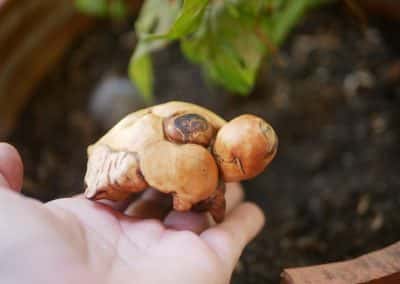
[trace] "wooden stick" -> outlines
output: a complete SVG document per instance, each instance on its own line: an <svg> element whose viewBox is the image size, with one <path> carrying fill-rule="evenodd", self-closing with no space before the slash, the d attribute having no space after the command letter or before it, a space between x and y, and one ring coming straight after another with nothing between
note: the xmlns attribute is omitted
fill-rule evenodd
<svg viewBox="0 0 400 284"><path fill-rule="evenodd" d="M308 267L285 269L281 276L282 278L282 284L362 284L391 284L400 283L400 241L394 244L385 248L359 257L352 260Z"/></svg>

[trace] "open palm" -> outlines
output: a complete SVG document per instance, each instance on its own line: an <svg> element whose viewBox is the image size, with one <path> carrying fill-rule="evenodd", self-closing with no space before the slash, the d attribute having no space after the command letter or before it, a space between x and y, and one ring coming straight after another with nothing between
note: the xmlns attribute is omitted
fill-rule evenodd
<svg viewBox="0 0 400 284"><path fill-rule="evenodd" d="M161 220L153 218L143 218L146 212L156 212L155 208L148 210L152 205L162 207L164 203L157 203L154 195L150 194L130 204L112 206L93 202L80 197L58 199L45 204L24 197L17 193L22 179L22 165L16 152L8 145L0 144L0 221L0 283L130 283L228 283L235 265L244 247L257 233L262 227L264 220L263 214L253 203L242 203L243 195L240 185L234 184L228 185L227 192L228 211L226 219L223 223L208 228L205 216L200 214L171 212Z"/></svg>

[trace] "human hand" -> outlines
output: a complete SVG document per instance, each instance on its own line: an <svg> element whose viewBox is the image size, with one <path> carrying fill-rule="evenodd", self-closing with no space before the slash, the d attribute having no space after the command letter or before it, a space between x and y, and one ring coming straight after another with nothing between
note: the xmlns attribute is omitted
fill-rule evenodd
<svg viewBox="0 0 400 284"><path fill-rule="evenodd" d="M17 151L7 144L0 144L0 283L14 284L29 283L33 284L40 283L70 283L79 284L98 283L102 284L115 283L202 283L229 283L234 268L245 246L249 243L264 225L264 217L262 211L254 204L243 201L243 192L239 184L227 184L227 214L224 222L210 227L205 214L172 212L160 221L154 218L143 218L156 214L160 217L168 204L153 191L149 190L142 197L130 204L105 204L93 202L80 197L58 199L45 204L19 195L22 182L22 163Z"/></svg>

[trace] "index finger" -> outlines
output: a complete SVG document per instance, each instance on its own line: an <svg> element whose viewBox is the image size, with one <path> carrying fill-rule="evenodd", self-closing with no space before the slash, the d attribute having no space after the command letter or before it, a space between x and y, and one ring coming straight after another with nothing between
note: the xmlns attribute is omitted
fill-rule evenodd
<svg viewBox="0 0 400 284"><path fill-rule="evenodd" d="M17 150L12 146L8 144L4 143L0 143L0 186L9 187L15 191L20 192L22 185L23 167L21 158Z"/></svg>
<svg viewBox="0 0 400 284"><path fill-rule="evenodd" d="M262 228L265 222L265 217L261 209L253 203L245 202L240 205L231 212L222 223L211 228L205 231L201 234L201 238L217 253L222 261L226 264L229 269L233 269L246 245L257 235Z"/></svg>

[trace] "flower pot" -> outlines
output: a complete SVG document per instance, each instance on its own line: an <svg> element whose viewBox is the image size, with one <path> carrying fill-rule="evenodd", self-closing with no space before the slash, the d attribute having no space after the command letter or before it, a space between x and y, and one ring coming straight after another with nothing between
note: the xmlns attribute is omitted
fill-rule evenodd
<svg viewBox="0 0 400 284"><path fill-rule="evenodd" d="M57 1L51 0L1 0L0 5L0 123L0 139L4 139L15 122L16 118L28 99L37 84L53 66L72 42L76 36L84 31L90 26L91 20L78 14L70 0L61 0Z"/></svg>

